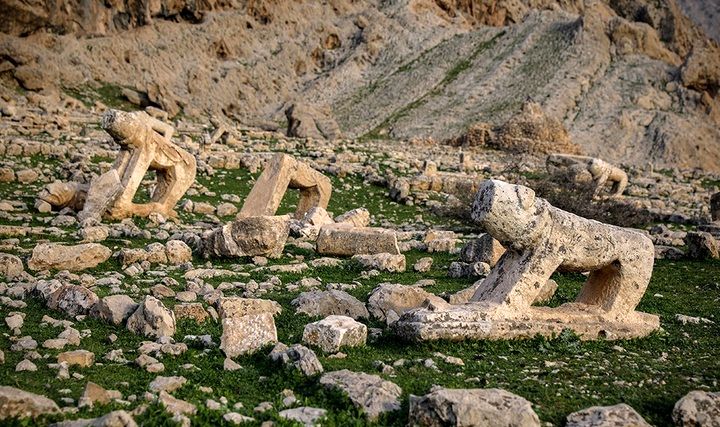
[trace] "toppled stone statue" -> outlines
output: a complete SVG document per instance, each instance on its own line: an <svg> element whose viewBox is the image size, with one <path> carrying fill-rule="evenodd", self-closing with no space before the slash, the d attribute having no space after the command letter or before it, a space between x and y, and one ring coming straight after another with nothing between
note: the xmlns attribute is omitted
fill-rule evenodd
<svg viewBox="0 0 720 427"><path fill-rule="evenodd" d="M580 183L584 181L592 181L593 189L593 197L598 198L606 188L606 184L612 184L607 197L616 197L621 196L628 184L628 176L624 171L600 159L586 156L565 154L550 154L546 160L546 166L549 173L553 175L560 175L564 178L576 183Z"/></svg>
<svg viewBox="0 0 720 427"><path fill-rule="evenodd" d="M654 251L652 241L642 233L582 218L554 207L534 194L530 188L489 179L481 185L472 208L472 217L507 249L497 264L466 305L426 303L426 308L411 311L403 315L395 327L400 335L410 339L497 339L559 334L563 329L569 328L585 339L605 338L610 339L642 337L659 328L659 316L634 311L647 287L652 274ZM566 271L591 272L576 301L556 308L531 306L553 272L559 267Z"/></svg>
<svg viewBox="0 0 720 427"><path fill-rule="evenodd" d="M244 202L238 217L255 216L271 216L275 214L287 189L291 188L300 190L300 199L295 214L295 218L300 219L313 207L327 208L332 190L332 185L329 178L304 163L299 161L288 155L281 153L277 153L271 159Z"/></svg>
<svg viewBox="0 0 720 427"><path fill-rule="evenodd" d="M128 218L134 215L145 217L155 212L167 217L175 216L174 207L194 181L196 173L196 160L192 155L171 142L173 128L141 111L129 113L117 110L108 110L103 116L101 125L121 147L116 160L109 171L93 179L89 186L73 183L53 183L40 193L39 199L56 207L69 206L82 209L77 218L82 222L88 219L98 219L105 215L114 219ZM148 169L157 173L157 182L150 202L141 204L133 203L133 199Z"/></svg>

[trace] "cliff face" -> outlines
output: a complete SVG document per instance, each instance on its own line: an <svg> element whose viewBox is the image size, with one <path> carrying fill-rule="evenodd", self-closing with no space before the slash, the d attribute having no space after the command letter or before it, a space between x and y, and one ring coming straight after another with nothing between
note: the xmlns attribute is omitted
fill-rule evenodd
<svg viewBox="0 0 720 427"><path fill-rule="evenodd" d="M126 97L143 104L159 105L171 114L223 116L252 125L285 127L285 109L301 101L309 111L323 111L322 121L336 122L346 136L449 139L477 123L501 124L517 114L528 99L538 102L547 115L563 122L571 138L584 152L617 162L720 169L719 54L718 46L684 15L677 3L630 0L587 1L573 0L400 0L391 2L363 0L294 1L72 0L51 2L0 0L7 17L0 25L0 96L17 96L16 85L30 91L74 93L107 85L123 90Z"/></svg>

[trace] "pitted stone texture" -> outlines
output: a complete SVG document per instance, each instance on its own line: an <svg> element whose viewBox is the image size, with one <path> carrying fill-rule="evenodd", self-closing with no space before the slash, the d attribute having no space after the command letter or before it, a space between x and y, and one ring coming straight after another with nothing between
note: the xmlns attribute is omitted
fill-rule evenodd
<svg viewBox="0 0 720 427"><path fill-rule="evenodd" d="M550 154L546 160L546 165L549 173L561 176L574 183L582 183L585 175L592 182L593 192L593 197L599 197L604 194L610 197L616 197L621 196L628 184L628 176L624 171L600 159L591 157L565 154ZM610 184L610 188L606 190L606 184Z"/></svg>
<svg viewBox="0 0 720 427"><path fill-rule="evenodd" d="M444 339L457 340L469 338L508 338L558 334L568 327L585 339L607 338L612 339L644 336L659 328L659 317L634 310L647 288L652 273L654 250L652 241L642 233L585 219L553 207L546 201L536 197L532 189L489 179L482 184L472 208L472 217L508 250L475 293L470 304L414 310L405 314L394 326L400 335L412 339ZM549 276L559 268L570 271L591 272L575 303L568 303L556 308L531 306L541 294Z"/></svg>
<svg viewBox="0 0 720 427"><path fill-rule="evenodd" d="M181 319L185 318L192 319L199 323L206 321L210 316L201 303L182 303L173 306L173 312L175 313L176 319Z"/></svg>
<svg viewBox="0 0 720 427"><path fill-rule="evenodd" d="M22 260L18 257L14 255L4 253L0 253L0 278L4 278L10 280L15 278L21 276L24 271L23 264Z"/></svg>
<svg viewBox="0 0 720 427"><path fill-rule="evenodd" d="M204 252L206 256L229 257L256 256L264 256L277 257L281 255L288 237L290 229L290 216L249 216L240 218L215 230L204 240Z"/></svg>
<svg viewBox="0 0 720 427"><path fill-rule="evenodd" d="M406 268L406 260L405 255L401 254L397 255L388 253L379 253L377 254L373 254L353 255L352 260L357 262L365 269L372 270L385 271L393 273L397 273L404 272Z"/></svg>
<svg viewBox="0 0 720 427"><path fill-rule="evenodd" d="M304 327L303 338L304 343L318 347L327 353L333 353L338 351L343 347L352 347L365 345L367 338L367 327L363 324L347 316L331 315L319 321L308 324Z"/></svg>
<svg viewBox="0 0 720 427"><path fill-rule="evenodd" d="M222 334L220 347L229 358L235 357L244 354L252 353L268 345L277 343L277 332L273 316L281 311L279 304L273 301L268 300L231 297L232 298L222 298L218 303L220 315L222 319L223 334Z"/></svg>
<svg viewBox="0 0 720 427"><path fill-rule="evenodd" d="M289 347L279 342L273 349L269 356L273 361L282 363L283 365L297 369L305 376L311 376L323 372L323 367L316 355L311 349L299 344L295 344Z"/></svg>
<svg viewBox="0 0 720 427"><path fill-rule="evenodd" d="M505 248L495 239L490 235L486 233L477 239L473 240L468 243L461 249L460 256L460 261L467 263L483 262L487 264L491 267L494 267L505 252Z"/></svg>
<svg viewBox="0 0 720 427"><path fill-rule="evenodd" d="M424 396L410 396L409 426L475 426L502 427L509 426L522 427L541 426L538 415L533 411L531 403L524 398L500 389L438 389Z"/></svg>
<svg viewBox="0 0 720 427"><path fill-rule="evenodd" d="M78 271L94 267L106 261L111 255L111 250L103 245L95 243L89 243L71 246L64 245L53 243L43 243L37 245L33 250L31 258L28 262L28 268L35 271L52 269L57 270L61 270Z"/></svg>
<svg viewBox="0 0 720 427"><path fill-rule="evenodd" d="M326 176L307 165L286 154L278 153L272 157L248 195L237 217L262 216L270 216L275 214L288 188L300 190L300 197L294 218L300 219L313 207L327 208L332 192L332 183Z"/></svg>
<svg viewBox="0 0 720 427"><path fill-rule="evenodd" d="M619 404L612 406L594 406L571 414L567 416L567 420L566 427L602 427L621 426L650 427L650 424L645 421L643 417L627 404Z"/></svg>
<svg viewBox="0 0 720 427"><path fill-rule="evenodd" d="M400 409L400 403L399 398L402 393L402 389L392 382L383 380L380 376L363 373L353 372L345 369L324 374L320 379L320 384L328 388L335 388L347 394L354 405L364 411L370 421L377 419L382 413L394 411Z"/></svg>
<svg viewBox="0 0 720 427"><path fill-rule="evenodd" d="M16 417L21 418L31 417L34 418L44 414L53 414L59 412L59 408L56 403L47 397L24 391L13 387L5 386L0 386L0 420L3 420Z"/></svg>
<svg viewBox="0 0 720 427"><path fill-rule="evenodd" d="M97 303L99 299L96 294L83 286L75 285L62 285L59 289L54 292L48 297L47 306L52 309L62 311L70 316L74 316L82 314L88 314L92 307Z"/></svg>
<svg viewBox="0 0 720 427"><path fill-rule="evenodd" d="M120 325L127 320L130 316L137 309L138 305L133 299L126 295L111 295L102 298L96 303L90 312L90 316L98 318L115 325Z"/></svg>
<svg viewBox="0 0 720 427"><path fill-rule="evenodd" d="M438 304L447 304L443 299L424 290L422 288L398 284L382 283L370 293L368 300L368 307L371 314L379 320L385 321L389 324L398 320L400 316L409 310L422 307L426 300Z"/></svg>
<svg viewBox="0 0 720 427"><path fill-rule="evenodd" d="M127 320L127 328L134 333L152 338L159 338L163 336L173 337L176 327L176 321L174 313L165 307L161 301L151 296L146 296L144 300Z"/></svg>
<svg viewBox="0 0 720 427"><path fill-rule="evenodd" d="M296 307L296 312L306 314L309 316L318 316L325 317L331 315L341 315L350 317L354 319L364 318L368 318L369 314L365 304L346 292L338 290L331 290L327 291L317 291L303 292L290 303Z"/></svg>
<svg viewBox="0 0 720 427"><path fill-rule="evenodd" d="M697 426L710 427L720 427L720 392L709 392L696 390L689 393L676 402L672 414L673 420L677 426L684 427L693 427Z"/></svg>
<svg viewBox="0 0 720 427"><path fill-rule="evenodd" d="M354 227L344 224L336 224L321 227L317 240L317 252L324 255L347 256L359 254L369 254L388 253L399 256L400 252L398 245L396 232L392 230L374 227Z"/></svg>
<svg viewBox="0 0 720 427"><path fill-rule="evenodd" d="M190 247L184 242L180 240L168 240L165 245L165 250L168 263L172 265L177 265L192 261L192 251Z"/></svg>
<svg viewBox="0 0 720 427"><path fill-rule="evenodd" d="M176 217L174 209L176 204L194 182L196 173L196 161L194 156L171 142L173 128L141 111L128 113L123 111L108 109L102 117L102 128L109 133L120 147L120 151L116 160L109 171L98 177L91 183L83 210L78 216L82 220L105 214L114 219L119 219L135 216L147 217L152 213L158 213L165 217ZM158 179L150 203L134 204L133 199L145 175L148 170L154 170Z"/></svg>

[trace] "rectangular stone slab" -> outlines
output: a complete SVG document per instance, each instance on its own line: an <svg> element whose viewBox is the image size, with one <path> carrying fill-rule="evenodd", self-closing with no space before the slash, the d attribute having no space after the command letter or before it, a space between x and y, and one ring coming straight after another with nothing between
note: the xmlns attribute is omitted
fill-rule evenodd
<svg viewBox="0 0 720 427"><path fill-rule="evenodd" d="M532 307L522 312L513 313L501 310L493 310L492 306L486 303L470 303L432 310L428 309L414 310L403 315L399 321L394 324L395 331L404 338L412 341L441 340L458 341L468 339L500 339L529 338L539 335L550 337L560 335L564 329L571 329L582 339L628 339L646 336L659 328L659 316L635 311L622 319L611 318L600 307L578 303L568 303L556 308L544 307Z"/></svg>
<svg viewBox="0 0 720 427"><path fill-rule="evenodd" d="M318 253L326 255L345 256L349 256L359 254L368 254L389 253L395 255L400 254L395 231L381 228L371 227L355 227L335 225L329 225L321 227L316 243Z"/></svg>

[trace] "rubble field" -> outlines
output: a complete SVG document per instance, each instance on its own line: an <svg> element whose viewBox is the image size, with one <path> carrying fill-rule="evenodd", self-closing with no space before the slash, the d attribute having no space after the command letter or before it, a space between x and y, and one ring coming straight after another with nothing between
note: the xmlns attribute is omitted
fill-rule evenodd
<svg viewBox="0 0 720 427"><path fill-rule="evenodd" d="M86 183L110 168L119 148L99 125L103 103L68 113L28 109L2 119L0 174L0 379L1 424L28 425L16 415L33 416L35 423L65 425L228 425L239 423L350 425L423 425L423 417L454 400L479 399L496 409L508 404L516 425L582 425L584 408L628 404L598 416L628 420L638 414L652 425L693 425L677 402L691 391L716 392L720 370L718 303L720 299L720 260L701 259L718 247L691 239L696 226L710 222L710 195L718 191L718 177L689 170L625 167L629 181L623 197L592 200L551 190L571 186L552 179L541 156L481 147L459 147L423 141L343 140L336 142L286 137L279 133L179 118L174 121L174 142L197 159L197 178L176 206L176 219L156 214L79 226L77 211L69 207L54 210L38 196L54 181ZM652 279L636 310L659 316L660 328L646 337L628 340L583 340L569 329L555 336L516 340L409 341L399 337L392 325L405 311L429 301L440 305L488 274L490 268L473 262L464 248L485 233L468 215L478 181L491 178L530 186L557 206L620 225L642 229L656 244ZM234 220L274 153L286 153L328 177L333 191L326 208L290 221L289 236L276 253L229 256L221 233L208 240L206 234ZM331 255L333 241L321 224L349 223L343 230L361 230L348 239L376 239L397 249L397 254ZM581 273L555 272L557 288L544 305L555 307L574 300L586 278ZM288 189L275 215L293 214L299 208L299 190ZM151 170L138 188L134 203L148 202L158 182ZM33 394L21 403L8 404L9 386ZM491 389L456 396L442 389Z"/></svg>

